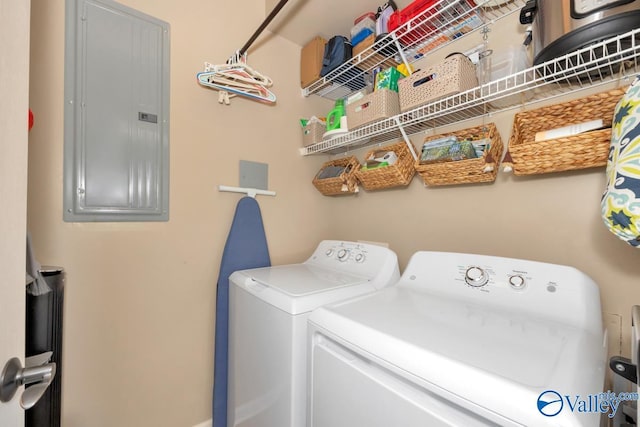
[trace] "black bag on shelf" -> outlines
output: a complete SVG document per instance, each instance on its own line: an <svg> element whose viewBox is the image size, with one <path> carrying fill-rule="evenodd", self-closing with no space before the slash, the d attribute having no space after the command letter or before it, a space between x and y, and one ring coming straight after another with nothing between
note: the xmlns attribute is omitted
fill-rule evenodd
<svg viewBox="0 0 640 427"><path fill-rule="evenodd" d="M347 61L352 58L352 45L347 37L336 35L329 40L325 46L322 67L319 76L324 77L336 68Z"/></svg>

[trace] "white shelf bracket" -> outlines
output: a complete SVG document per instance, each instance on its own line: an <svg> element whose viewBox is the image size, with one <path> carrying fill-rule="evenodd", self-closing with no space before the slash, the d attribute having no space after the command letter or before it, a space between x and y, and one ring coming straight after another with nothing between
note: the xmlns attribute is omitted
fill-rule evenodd
<svg viewBox="0 0 640 427"><path fill-rule="evenodd" d="M276 196L276 191L271 191L253 188L237 187L227 186L223 185L219 185L218 190L222 192L229 192L242 193L246 194L250 197L255 198L257 195Z"/></svg>
<svg viewBox="0 0 640 427"><path fill-rule="evenodd" d="M404 49L401 45L394 31L391 35L392 37L395 45L403 64L404 64L405 68L409 74L410 76L412 73L412 68L409 63L405 54Z"/></svg>
<svg viewBox="0 0 640 427"><path fill-rule="evenodd" d="M415 160L419 159L418 158L410 139L409 138L405 131L400 122L399 116L394 116L394 120L403 138L403 139L412 155Z"/></svg>

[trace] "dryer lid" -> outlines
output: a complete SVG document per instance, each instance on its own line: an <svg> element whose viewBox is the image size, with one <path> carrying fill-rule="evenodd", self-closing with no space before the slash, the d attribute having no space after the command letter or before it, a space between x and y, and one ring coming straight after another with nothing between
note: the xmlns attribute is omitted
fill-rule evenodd
<svg viewBox="0 0 640 427"><path fill-rule="evenodd" d="M368 278L307 264L293 264L240 271L233 274L230 278L232 282L266 302L291 314L298 314L308 312L320 306L371 292L375 289Z"/></svg>
<svg viewBox="0 0 640 427"><path fill-rule="evenodd" d="M542 389L552 389L568 394L599 393L603 387L605 354L602 335L598 336L583 330L560 323L485 306L462 302L397 286L348 303L319 308L311 314L310 321L335 336L409 374L484 406L495 410L500 401L490 390L502 390L498 397L502 399L510 393L535 410L535 400ZM481 388L469 384L484 384Z"/></svg>

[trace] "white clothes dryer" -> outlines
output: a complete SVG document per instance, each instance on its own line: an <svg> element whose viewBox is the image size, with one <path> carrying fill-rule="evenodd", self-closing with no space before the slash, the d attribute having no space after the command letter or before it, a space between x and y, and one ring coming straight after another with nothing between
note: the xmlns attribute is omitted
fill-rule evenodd
<svg viewBox="0 0 640 427"><path fill-rule="evenodd" d="M323 305L367 294L396 283L400 277L396 253L386 248L370 244L326 240L320 243L310 258L300 264L276 266L234 272L230 277L229 310L229 358L228 425L235 427L303 427L306 419L306 404L307 320L311 311Z"/></svg>
<svg viewBox="0 0 640 427"><path fill-rule="evenodd" d="M430 252L415 253L397 285L348 302L328 305L313 312L309 320L309 385L308 427L550 426L597 426L606 407L598 407L592 398L602 392L606 367L606 347L598 287L591 279L574 268L529 261L477 255Z"/></svg>

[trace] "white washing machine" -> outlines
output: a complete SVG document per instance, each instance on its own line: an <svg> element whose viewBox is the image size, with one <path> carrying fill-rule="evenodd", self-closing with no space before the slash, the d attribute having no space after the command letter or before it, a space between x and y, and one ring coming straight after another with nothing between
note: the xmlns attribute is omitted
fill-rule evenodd
<svg viewBox="0 0 640 427"><path fill-rule="evenodd" d="M309 259L302 263L234 272L230 277L229 312L229 357L228 426L249 427L302 427L306 419L306 402L307 320L311 311L323 305L370 293L396 283L400 277L396 254L387 248L369 244L335 241L322 241Z"/></svg>
<svg viewBox="0 0 640 427"><path fill-rule="evenodd" d="M588 409L598 409L588 396L603 392L606 363L606 344L597 285L584 274L570 267L513 259L466 254L419 252L414 254L397 285L349 302L329 305L314 311L309 320L309 388L308 427L545 426L598 426L601 414Z"/></svg>

